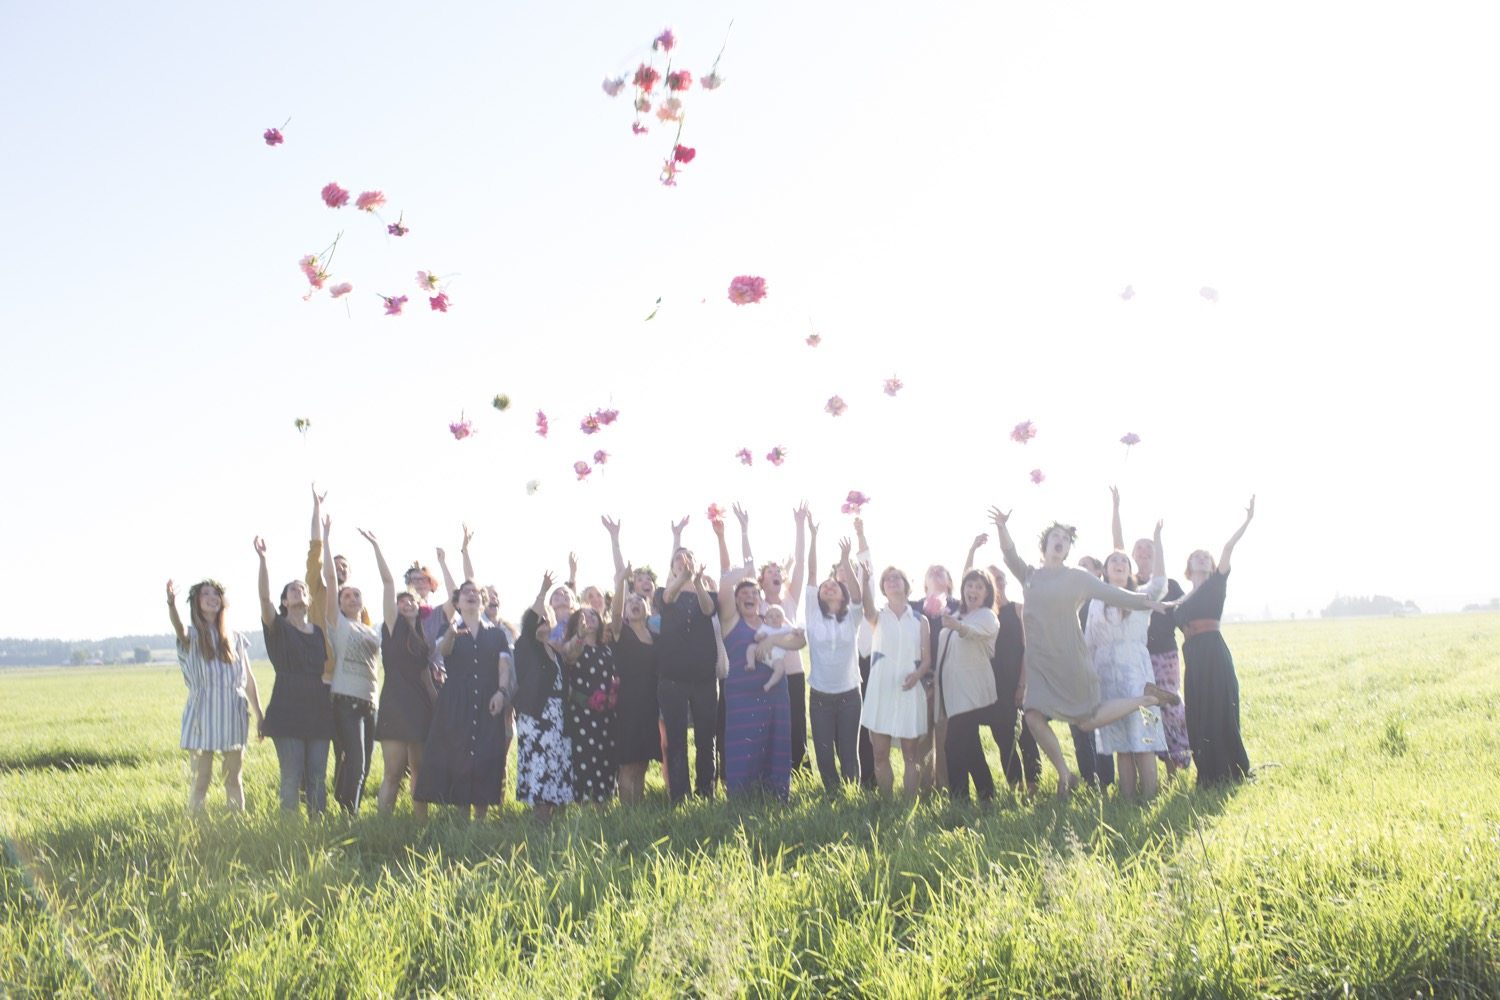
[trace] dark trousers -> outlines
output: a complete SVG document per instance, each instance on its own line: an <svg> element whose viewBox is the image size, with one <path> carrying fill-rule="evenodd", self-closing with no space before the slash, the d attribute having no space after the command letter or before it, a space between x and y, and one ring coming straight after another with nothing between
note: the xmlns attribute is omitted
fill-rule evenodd
<svg viewBox="0 0 1500 1000"><path fill-rule="evenodd" d="M1006 780L1012 788L1021 787L1023 780L1026 786L1033 787L1039 782L1041 771L1041 754L1035 738L1025 724L1019 711L1013 704L1003 706L997 702L988 721L993 736L1000 750L1002 770Z"/></svg>
<svg viewBox="0 0 1500 1000"><path fill-rule="evenodd" d="M373 703L343 695L334 695L336 774L335 800L348 813L357 814L373 754L376 724L376 710Z"/></svg>
<svg viewBox="0 0 1500 1000"><path fill-rule="evenodd" d="M671 801L677 803L687 797L690 787L699 797L712 798L715 778L715 736L718 723L719 698L716 679L687 682L661 677L658 682L658 698L660 711L666 730L668 779ZM694 736L696 773L694 782L689 782L687 742L690 718Z"/></svg>
<svg viewBox="0 0 1500 1000"><path fill-rule="evenodd" d="M807 704L808 698L805 675L800 673L786 675L787 688L790 701L791 747L791 765L793 770L810 768L807 752L807 740L808 718Z"/></svg>
<svg viewBox="0 0 1500 1000"><path fill-rule="evenodd" d="M982 802L994 799L995 787L980 738L979 726L994 716L992 706L982 708L949 716L947 721L945 745L948 785L952 798L959 800L968 800L970 779L972 778L976 795Z"/></svg>
<svg viewBox="0 0 1500 1000"><path fill-rule="evenodd" d="M1096 753L1094 733L1070 725L1079 777L1086 783L1093 784L1100 788L1106 788L1114 781L1114 763L1112 755Z"/></svg>
<svg viewBox="0 0 1500 1000"><path fill-rule="evenodd" d="M861 726L859 732L858 754L860 781L862 787L868 790L874 790L878 787L875 774L873 745L868 730ZM871 667L870 657L860 656L858 660L861 679L861 692L862 700L867 690Z"/></svg>
<svg viewBox="0 0 1500 1000"><path fill-rule="evenodd" d="M843 783L854 783L860 780L859 737L863 731L859 724L862 702L858 688L837 694L829 694L813 689L810 694L810 716L814 750L818 769L826 791L832 795L839 790L841 770Z"/></svg>

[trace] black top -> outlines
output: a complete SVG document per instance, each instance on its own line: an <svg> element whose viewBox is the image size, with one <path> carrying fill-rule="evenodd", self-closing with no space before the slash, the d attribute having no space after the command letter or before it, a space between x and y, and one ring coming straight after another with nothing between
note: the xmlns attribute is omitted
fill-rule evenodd
<svg viewBox="0 0 1500 1000"><path fill-rule="evenodd" d="M1175 652L1177 648L1175 630L1170 616L1165 613L1153 611L1148 628L1147 644L1148 652L1152 654ZM1167 582L1167 589L1162 601L1171 602L1183 596L1184 592L1177 581L1169 578ZM1136 584L1139 589L1145 587L1148 581L1137 576Z"/></svg>
<svg viewBox="0 0 1500 1000"><path fill-rule="evenodd" d="M311 740L332 739L334 727L332 704L328 688L322 681L325 653L324 631L314 624L310 633L304 633L295 627L285 615L279 615L269 623L262 623L267 653L275 672L273 691L264 715L265 736Z"/></svg>
<svg viewBox="0 0 1500 1000"><path fill-rule="evenodd" d="M555 654L535 637L542 621L533 608L528 608L524 613L516 643L514 660L517 689L514 704L516 711L534 718L542 718L547 702L558 690L559 667Z"/></svg>
<svg viewBox="0 0 1500 1000"><path fill-rule="evenodd" d="M393 634L382 624L382 652L384 679L379 696L376 733L376 739L419 744L427 739L432 713L432 704L424 679L430 670L431 652L425 640L407 620L399 617Z"/></svg>
<svg viewBox="0 0 1500 1000"><path fill-rule="evenodd" d="M1022 621L1015 602L1009 602L1000 608L997 615L999 626L992 663L996 670L1004 670L1013 676L1019 676L1025 653L1025 641Z"/></svg>
<svg viewBox="0 0 1500 1000"><path fill-rule="evenodd" d="M712 615L717 615L719 608L717 594L709 594L713 614L704 615L698 605L698 598L691 588L684 588L673 603L667 604L665 597L665 588L657 588L655 605L662 611L661 631L657 644L660 676L680 682L691 682L715 679L717 654L713 633Z"/></svg>
<svg viewBox="0 0 1500 1000"><path fill-rule="evenodd" d="M1194 589L1173 612L1172 623L1176 628L1185 628L1188 623L1195 620L1206 619L1217 621L1221 619L1226 598L1227 572L1216 572Z"/></svg>

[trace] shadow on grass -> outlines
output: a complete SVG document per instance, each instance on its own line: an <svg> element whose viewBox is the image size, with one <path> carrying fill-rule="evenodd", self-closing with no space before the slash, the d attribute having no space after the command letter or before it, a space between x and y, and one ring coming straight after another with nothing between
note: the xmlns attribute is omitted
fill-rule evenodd
<svg viewBox="0 0 1500 1000"><path fill-rule="evenodd" d="M117 751L105 751L89 748L45 747L41 748L26 748L0 753L0 772L21 772L39 770L75 771L86 768L115 766L136 767L148 762L152 758L147 754L121 750Z"/></svg>

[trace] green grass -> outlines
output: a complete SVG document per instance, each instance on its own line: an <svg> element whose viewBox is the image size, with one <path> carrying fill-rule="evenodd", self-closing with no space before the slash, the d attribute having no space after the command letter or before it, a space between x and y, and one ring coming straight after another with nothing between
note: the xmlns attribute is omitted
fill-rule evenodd
<svg viewBox="0 0 1500 1000"><path fill-rule="evenodd" d="M1258 780L1238 790L1203 794L1180 782L1145 809L1085 793L1063 808L1003 801L990 808L821 798L815 777L797 778L793 802L665 806L659 792L641 809L571 810L550 829L539 829L518 806L481 825L438 816L424 828L402 812L311 824L276 810L276 759L269 743L253 746L245 766L249 815L228 815L217 787L206 818L185 817L186 761L175 745L183 694L175 666L81 671L10 671L0 676L0 825L11 848L0 870L0 993L18 996L496 996L689 996L1490 997L1500 994L1500 615L1244 625L1225 629L1242 677L1245 735Z"/></svg>

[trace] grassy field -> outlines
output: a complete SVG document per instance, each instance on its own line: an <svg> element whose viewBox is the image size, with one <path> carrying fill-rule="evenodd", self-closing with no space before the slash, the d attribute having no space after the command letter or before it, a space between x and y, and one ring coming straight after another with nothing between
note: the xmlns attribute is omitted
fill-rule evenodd
<svg viewBox="0 0 1500 1000"><path fill-rule="evenodd" d="M0 673L0 820L8 850L0 875L0 992L17 996L495 996L683 996L1496 997L1500 985L1500 614L1389 620L1227 626L1242 680L1245 735L1258 780L1233 792L1199 793L1181 781L1145 809L1084 793L1064 807L1003 801L989 808L875 801L858 795L827 803L811 775L795 784L793 803L666 807L659 792L641 809L575 810L544 831L516 806L482 824L372 815L310 824L276 810L274 753L269 743L252 746L246 768L248 815L227 815L219 787L203 820L185 817L186 756L175 748L183 691L175 666Z"/></svg>

